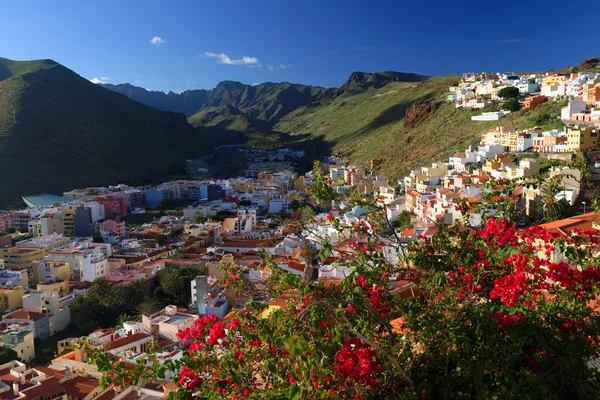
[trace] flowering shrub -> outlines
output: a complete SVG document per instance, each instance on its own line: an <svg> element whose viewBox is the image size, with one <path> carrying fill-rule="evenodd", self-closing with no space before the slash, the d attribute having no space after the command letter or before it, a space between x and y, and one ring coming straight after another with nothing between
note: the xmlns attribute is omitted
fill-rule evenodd
<svg viewBox="0 0 600 400"><path fill-rule="evenodd" d="M260 293L279 300L277 307L251 299L246 310L237 312L223 322L212 316L200 317L192 328L179 332L178 337L189 345L183 359L150 368L126 371L127 380L111 378L110 382L141 382L170 370L177 371L175 381L180 390L171 397L190 398L196 391L211 399L449 399L460 398L487 399L595 399L600 390L600 382L595 363L600 335L600 317L594 306L600 287L600 264L593 253L600 242L596 231L581 231L564 240L536 225L521 231L505 218L489 218L481 228L440 226L432 240L418 239L409 245L397 243L399 253L405 256L399 265L390 263L377 249L383 233L389 234L381 209L370 214L368 228L348 233L354 237L338 255L338 261L351 268L351 274L337 284L306 282L273 266L270 279L258 287L245 280L240 270L232 271L227 284L233 292L258 299ZM118 371L118 362L95 350L93 357L102 371ZM321 175L313 191L321 195L320 201L335 201L335 196ZM390 290L390 276L413 282L409 289ZM323 257L334 254L328 246ZM341 233L348 229L338 225Z"/></svg>

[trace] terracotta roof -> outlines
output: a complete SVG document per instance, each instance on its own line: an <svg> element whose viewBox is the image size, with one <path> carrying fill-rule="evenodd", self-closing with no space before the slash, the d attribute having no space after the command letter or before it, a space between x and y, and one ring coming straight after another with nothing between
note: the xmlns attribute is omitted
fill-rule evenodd
<svg viewBox="0 0 600 400"><path fill-rule="evenodd" d="M127 345L135 342L141 340L148 338L152 339L152 336L144 333L135 333L135 334L121 338L118 339L108 344L108 350L113 350Z"/></svg>
<svg viewBox="0 0 600 400"><path fill-rule="evenodd" d="M56 377L52 377L43 381L38 385L34 386L22 392L26 397L24 398L26 399L53 398L57 395L65 394L64 388Z"/></svg>
<svg viewBox="0 0 600 400"><path fill-rule="evenodd" d="M22 309L18 309L20 310L17 310L12 313L5 315L5 317L15 319L23 319L32 321L36 321L40 319L44 318L45 314L36 312L29 311Z"/></svg>
<svg viewBox="0 0 600 400"><path fill-rule="evenodd" d="M92 378L80 376L62 382L62 385L67 395L73 398L78 399L82 399L89 395L94 390L99 387L99 380Z"/></svg>
<svg viewBox="0 0 600 400"><path fill-rule="evenodd" d="M590 212L585 214L579 215L569 218L552 222L546 224L542 224L541 227L548 230L552 230L557 232L564 236L566 234L576 229L580 229L587 230L593 229L593 223L600 221L600 217L594 212Z"/></svg>

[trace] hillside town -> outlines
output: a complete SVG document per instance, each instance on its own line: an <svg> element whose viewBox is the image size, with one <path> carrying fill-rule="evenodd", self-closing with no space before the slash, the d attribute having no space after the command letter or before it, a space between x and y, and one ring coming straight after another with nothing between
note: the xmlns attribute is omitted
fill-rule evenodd
<svg viewBox="0 0 600 400"><path fill-rule="evenodd" d="M534 107L545 101L568 101L560 116L565 128L546 130L501 126L482 132L480 143L441 161L412 170L403 179L391 180L378 172L382 159L372 159L369 166L354 165L337 156L327 157L320 163L331 188L344 199L338 204L320 204L311 193L315 175L298 173L284 157L302 157L290 150L273 156L261 151L247 152L251 162L244 176L225 179L177 180L151 186L118 185L70 190L60 196L46 194L22 197L28 208L0 212L0 311L0 343L19 357L0 366L0 397L4 399L34 399L43 398L94 399L165 398L178 387L168 377L145 385L119 390L113 386L101 387L99 371L80 344L103 350L133 366L146 362L151 347L154 360L180 359L189 344L177 333L193 326L199 317L213 315L226 322L247 308L248 298L233 296L224 267L239 266L245 279L255 283L265 282L276 268L307 282L320 281L334 285L350 273L341 253L359 253L364 241L361 229L369 229L370 208L350 205L350 193L370 199L384 211L392 232L378 237L374 249L391 264L401 264L403 251L414 238L431 239L442 225L478 226L484 217L496 214L496 208L478 208L484 202L508 203L519 217L514 221L519 228L542 222L554 233L565 236L578 229L597 229L600 219L585 196L584 174L577 160L596 171L593 155L598 146L600 99L600 74L576 73L568 75L466 74L459 86L451 87L448 99L459 107L484 109L503 100L498 94L506 87L518 88L522 108ZM185 295L170 300L190 299L189 303L164 302L150 312L130 314L116 326L94 326L87 332L71 317L78 303L102 284L117 287L140 283L150 296L165 288L160 276L170 271L195 267L198 273L184 282ZM551 196L568 204L568 209L557 221L544 220L545 185L554 178L559 189ZM409 277L390 276L388 290L398 296L408 295L413 284ZM288 305L280 298L261 298L265 306L261 319ZM320 258L313 254L331 246L331 255ZM501 119L502 111L492 111L485 120ZM510 189L497 189L505 181L516 182ZM400 244L389 239L397 234Z"/></svg>

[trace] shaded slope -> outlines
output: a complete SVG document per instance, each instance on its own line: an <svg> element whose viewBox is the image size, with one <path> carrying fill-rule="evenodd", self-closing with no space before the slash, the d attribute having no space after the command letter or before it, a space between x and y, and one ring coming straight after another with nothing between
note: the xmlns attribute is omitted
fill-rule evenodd
<svg viewBox="0 0 600 400"><path fill-rule="evenodd" d="M0 205L4 206L18 200L19 196L42 192L56 193L76 187L109 184L125 181L136 182L161 180L170 174L184 171L184 158L202 149L200 137L181 114L162 112L146 106L93 84L64 67L50 60L41 60L38 67L27 62L21 65L16 62L1 62L3 71L13 71L12 75L0 82L0 153L3 161L3 172L0 176Z"/></svg>

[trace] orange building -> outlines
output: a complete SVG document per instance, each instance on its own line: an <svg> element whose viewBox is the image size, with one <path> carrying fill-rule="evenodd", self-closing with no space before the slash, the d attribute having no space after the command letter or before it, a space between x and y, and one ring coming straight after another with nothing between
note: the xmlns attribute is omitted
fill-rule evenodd
<svg viewBox="0 0 600 400"><path fill-rule="evenodd" d="M546 96L541 95L539 96L533 96L527 97L524 101L522 105L522 109L527 109L538 104L540 104L546 101Z"/></svg>
<svg viewBox="0 0 600 400"><path fill-rule="evenodd" d="M588 104L593 106L597 104L596 103L600 101L600 83L596 83L593 87L589 87L588 91L588 95L587 102Z"/></svg>

